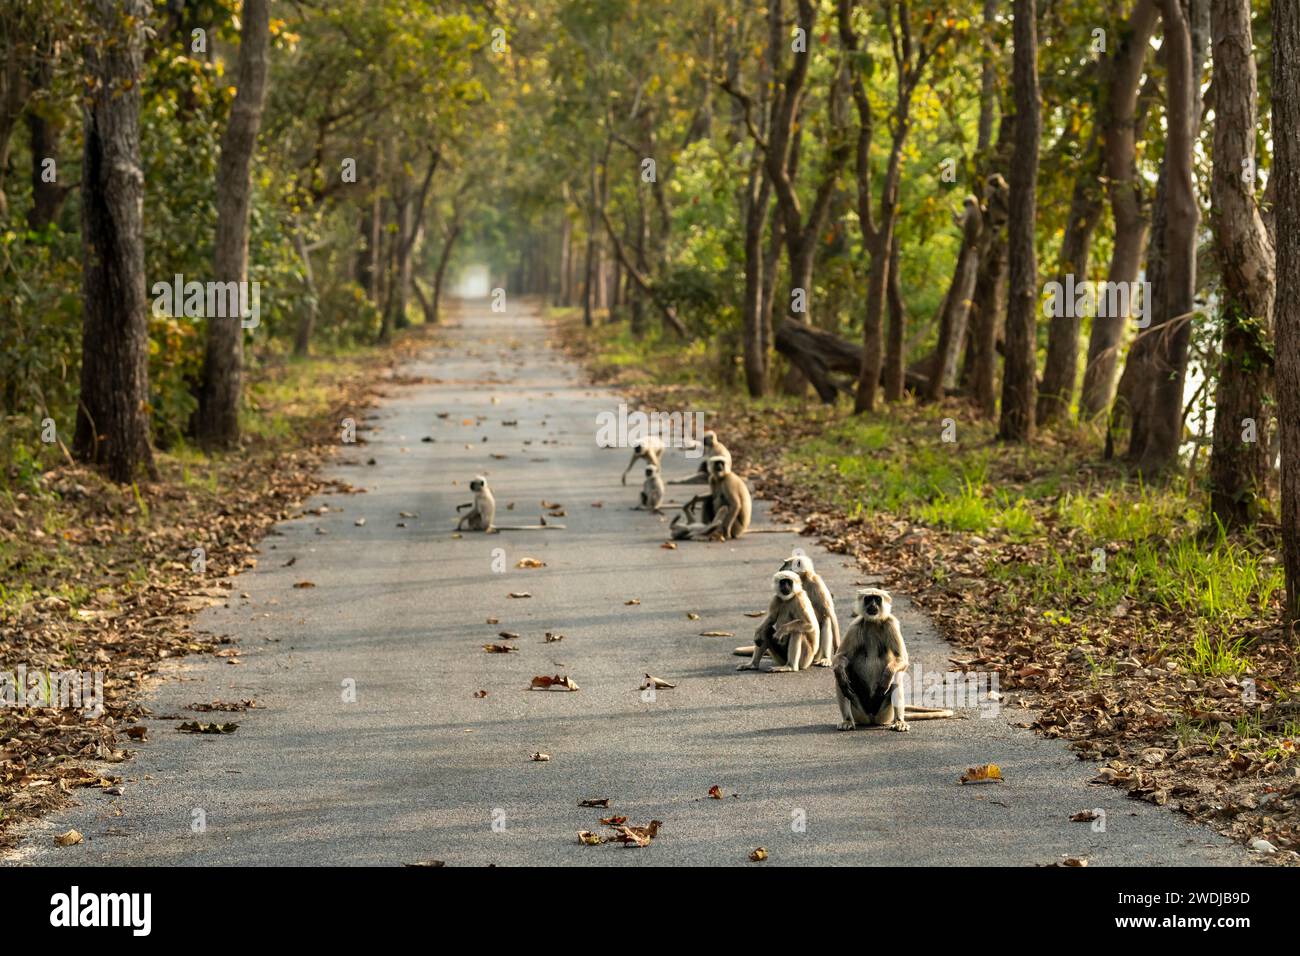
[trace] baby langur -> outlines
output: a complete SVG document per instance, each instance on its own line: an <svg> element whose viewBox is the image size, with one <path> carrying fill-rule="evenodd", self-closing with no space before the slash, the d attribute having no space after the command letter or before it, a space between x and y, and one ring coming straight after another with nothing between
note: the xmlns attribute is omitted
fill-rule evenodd
<svg viewBox="0 0 1300 956"><path fill-rule="evenodd" d="M456 529L458 531L466 530L487 532L492 530L496 507L495 500L484 476L479 475L470 481L469 486L474 495L474 501L457 506L457 512L469 507L470 511L461 517Z"/></svg>
<svg viewBox="0 0 1300 956"><path fill-rule="evenodd" d="M660 514L660 506L665 494L664 484L659 474L659 468L655 465L647 465L645 469L645 479L640 496L640 509L649 510Z"/></svg>
<svg viewBox="0 0 1300 956"><path fill-rule="evenodd" d="M841 643L841 633L832 596L825 582L815 570L811 558L800 549L796 548L788 559L783 562L779 570L792 571L799 575L804 592L808 595L819 624L819 640L813 661L818 666L829 667Z"/></svg>
<svg viewBox="0 0 1300 956"><path fill-rule="evenodd" d="M721 457L725 459L729 469L732 465L732 457L729 451L721 442L717 440L715 432L711 430L704 432L701 442L704 457L694 474L686 478L671 480L668 484L703 484L709 482L709 460L714 457Z"/></svg>
<svg viewBox="0 0 1300 956"><path fill-rule="evenodd" d="M643 460L649 465L660 466L664 448L662 440L655 436L651 436L633 446L632 455L621 479L623 485L627 485L627 474L639 459Z"/></svg>
<svg viewBox="0 0 1300 956"><path fill-rule="evenodd" d="M836 683L836 694L842 717L839 730L853 730L859 724L881 726L889 725L894 731L908 731L907 719L933 719L953 716L952 710L905 706L903 674L909 665L908 653L902 638L898 620L892 614L891 598L888 592L875 588L858 589L855 601L855 613L832 665Z"/></svg>
<svg viewBox="0 0 1300 956"><path fill-rule="evenodd" d="M494 533L504 530L514 531L527 530L565 530L565 525L545 524L545 518L541 518L539 525L516 525L498 526L494 524L496 508L495 499L483 475L478 475L470 481L469 486L474 495L474 501L456 506L457 512L470 508L466 514L462 515L455 529L458 532L466 530Z"/></svg>
<svg viewBox="0 0 1300 956"><path fill-rule="evenodd" d="M751 660L738 666L738 670L756 670L764 653L770 653L775 663L772 672L798 671L811 665L819 637L819 628L816 616L808 596L803 590L798 573L791 571L778 571L773 577L774 594L766 617L756 629L754 653Z"/></svg>

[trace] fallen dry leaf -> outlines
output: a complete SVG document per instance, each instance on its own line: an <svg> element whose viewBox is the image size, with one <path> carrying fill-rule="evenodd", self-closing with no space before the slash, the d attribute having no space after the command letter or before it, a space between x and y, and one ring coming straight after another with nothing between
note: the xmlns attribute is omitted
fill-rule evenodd
<svg viewBox="0 0 1300 956"><path fill-rule="evenodd" d="M601 819L601 824L609 826L619 826L625 824L627 821L627 817L615 815Z"/></svg>
<svg viewBox="0 0 1300 956"><path fill-rule="evenodd" d="M609 808L610 798L587 798L579 801L578 807Z"/></svg>
<svg viewBox="0 0 1300 956"><path fill-rule="evenodd" d="M588 831L579 831L578 836L580 843L584 845L593 846L600 845L607 842L604 836Z"/></svg>
<svg viewBox="0 0 1300 956"><path fill-rule="evenodd" d="M509 645L490 643L483 646L484 651L488 653L505 654L517 652L518 648Z"/></svg>
<svg viewBox="0 0 1300 956"><path fill-rule="evenodd" d="M510 592L507 597L514 599L523 599L532 597L531 593L527 592Z"/></svg>
<svg viewBox="0 0 1300 956"><path fill-rule="evenodd" d="M733 632L721 631L707 631L701 632L700 636L711 637L726 637L730 638L735 636Z"/></svg>
<svg viewBox="0 0 1300 956"><path fill-rule="evenodd" d="M546 563L538 559L526 557L519 560L516 565L517 568L541 568L546 566Z"/></svg>
<svg viewBox="0 0 1300 956"><path fill-rule="evenodd" d="M292 586L296 589L316 588L316 584L311 581L299 581Z"/></svg>
<svg viewBox="0 0 1300 956"><path fill-rule="evenodd" d="M750 861L755 862L760 862L765 861L768 857L768 851L762 846L758 847L749 854Z"/></svg>
<svg viewBox="0 0 1300 956"><path fill-rule="evenodd" d="M476 699L482 699L488 696L488 690L479 690L474 693L473 697Z"/></svg>
<svg viewBox="0 0 1300 956"><path fill-rule="evenodd" d="M700 619L700 614L693 612L687 612L686 616L690 620L694 621Z"/></svg>
<svg viewBox="0 0 1300 956"><path fill-rule="evenodd" d="M59 846L66 847L83 843L83 835L75 829L71 829L65 833L59 835L54 838L54 842Z"/></svg>
<svg viewBox="0 0 1300 956"><path fill-rule="evenodd" d="M547 762L551 760L551 755L541 752L535 752L530 755L530 760L536 762Z"/></svg>
<svg viewBox="0 0 1300 956"><path fill-rule="evenodd" d="M213 723L189 721L179 725L177 729L182 732L201 734L229 734L235 732L239 725L235 723Z"/></svg>
<svg viewBox="0 0 1300 956"><path fill-rule="evenodd" d="M549 631L545 633L544 640L545 643L552 643L562 641L565 635Z"/></svg>
<svg viewBox="0 0 1300 956"><path fill-rule="evenodd" d="M510 631L499 631L498 637L509 640L519 639L520 635L518 633Z"/></svg>
<svg viewBox="0 0 1300 956"><path fill-rule="evenodd" d="M723 793L718 785L713 785L708 792L708 796L712 799L719 800L723 800Z"/></svg>
<svg viewBox="0 0 1300 956"><path fill-rule="evenodd" d="M962 774L960 780L961 784L1000 781L1002 780L1000 768L995 764L987 764L969 768Z"/></svg>
<svg viewBox="0 0 1300 956"><path fill-rule="evenodd" d="M647 673L645 676L645 681L639 689L644 690L653 687L657 689L674 689L676 685Z"/></svg>
<svg viewBox="0 0 1300 956"><path fill-rule="evenodd" d="M626 601L624 603L625 606L629 606L640 605L641 603L640 599L634 598Z"/></svg>
<svg viewBox="0 0 1300 956"><path fill-rule="evenodd" d="M530 689L537 689L548 690L554 688L570 691L576 691L580 688L569 677L561 675L549 676L534 676L531 682Z"/></svg>
<svg viewBox="0 0 1300 956"><path fill-rule="evenodd" d="M665 542L660 545L661 548L666 549L673 550L677 549L676 543L669 541L670 542Z"/></svg>
<svg viewBox="0 0 1300 956"><path fill-rule="evenodd" d="M1070 818L1071 822L1090 822L1098 819L1099 815L1096 811L1090 810L1084 810L1073 814Z"/></svg>

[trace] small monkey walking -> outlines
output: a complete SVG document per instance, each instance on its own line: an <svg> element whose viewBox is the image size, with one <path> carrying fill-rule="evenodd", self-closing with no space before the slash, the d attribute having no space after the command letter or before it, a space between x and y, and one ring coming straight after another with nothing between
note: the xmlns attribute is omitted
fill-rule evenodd
<svg viewBox="0 0 1300 956"><path fill-rule="evenodd" d="M653 465L657 468L661 465L661 461L664 451L664 445L662 440L655 436L651 436L633 446L632 455L621 479L623 485L627 485L627 474L639 459L643 460L649 465Z"/></svg>
<svg viewBox="0 0 1300 956"><path fill-rule="evenodd" d="M914 719L934 719L954 716L950 709L905 706L904 685L900 677L910 664L898 621L892 614L892 601L888 592L873 587L858 590L855 601L855 614L832 664L841 716L840 730L853 730L859 724L880 726L889 725L895 731L908 731L907 717Z"/></svg>

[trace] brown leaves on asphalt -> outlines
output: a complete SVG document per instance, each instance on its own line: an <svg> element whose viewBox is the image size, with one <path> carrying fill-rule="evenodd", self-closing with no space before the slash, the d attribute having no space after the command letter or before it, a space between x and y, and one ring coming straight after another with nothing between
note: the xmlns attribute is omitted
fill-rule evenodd
<svg viewBox="0 0 1300 956"><path fill-rule="evenodd" d="M507 654L517 652L518 648L514 646L503 644L489 643L483 645L484 652L498 654Z"/></svg>
<svg viewBox="0 0 1300 956"><path fill-rule="evenodd" d="M661 544L660 547L663 549L674 550L678 549L677 548L676 542L669 541Z"/></svg>
<svg viewBox="0 0 1300 956"><path fill-rule="evenodd" d="M311 581L305 580L293 584L293 588L298 589L306 589L315 588L316 584Z"/></svg>
<svg viewBox="0 0 1300 956"><path fill-rule="evenodd" d="M1097 820L1100 814L1094 810L1082 810L1070 816L1070 822L1091 822Z"/></svg>
<svg viewBox="0 0 1300 956"><path fill-rule="evenodd" d="M138 741L145 741L147 737L147 732L148 728L142 725L131 726L126 728L125 732L130 739Z"/></svg>
<svg viewBox="0 0 1300 956"><path fill-rule="evenodd" d="M578 806L583 807L604 808L609 809L610 798L587 798L579 801Z"/></svg>
<svg viewBox="0 0 1300 956"><path fill-rule="evenodd" d="M62 847L77 845L83 842L83 835L75 829L71 829L66 832L54 837L55 844Z"/></svg>
<svg viewBox="0 0 1300 956"><path fill-rule="evenodd" d="M960 777L960 783L964 784L971 783L985 783L1002 781L1001 769L995 764L986 764L967 769Z"/></svg>
<svg viewBox="0 0 1300 956"><path fill-rule="evenodd" d="M724 795L721 789L718 785L710 786L708 793L709 798L717 800L723 800Z"/></svg>
<svg viewBox="0 0 1300 956"><path fill-rule="evenodd" d="M482 699L487 697L489 693L487 690L479 690L474 693L473 696L476 699Z"/></svg>
<svg viewBox="0 0 1300 956"><path fill-rule="evenodd" d="M646 673L645 680L639 689L643 690L651 688L660 689L673 689L677 686L665 680Z"/></svg>
<svg viewBox="0 0 1300 956"><path fill-rule="evenodd" d="M625 816L615 815L608 817L602 818L600 822L604 825L609 826L617 826L625 824L628 818Z"/></svg>
<svg viewBox="0 0 1300 956"><path fill-rule="evenodd" d="M559 633L547 631L544 636L544 643L556 643L564 640L565 635Z"/></svg>
<svg viewBox="0 0 1300 956"><path fill-rule="evenodd" d="M239 701L223 701L219 700L208 703L195 702L187 705L187 709L199 712L211 712L215 711L230 712L240 712L257 707L255 699L243 699Z"/></svg>
<svg viewBox="0 0 1300 956"><path fill-rule="evenodd" d="M701 632L700 636L709 637L725 637L729 638L735 636L733 632L723 631L707 631Z"/></svg>
<svg viewBox="0 0 1300 956"><path fill-rule="evenodd" d="M514 640L519 639L520 635L515 632L502 630L498 633L498 637L509 640Z"/></svg>
<svg viewBox="0 0 1300 956"><path fill-rule="evenodd" d="M768 852L765 847L758 847L749 854L749 860L752 862L761 862L768 859Z"/></svg>
<svg viewBox="0 0 1300 956"><path fill-rule="evenodd" d="M512 599L526 599L532 597L531 593L527 592L509 592L507 596Z"/></svg>
<svg viewBox="0 0 1300 956"><path fill-rule="evenodd" d="M492 617L486 618L486 623L490 625L496 625L500 623L498 618Z"/></svg>
<svg viewBox="0 0 1300 956"><path fill-rule="evenodd" d="M641 603L640 599L635 598L624 601L624 606L633 606L640 605Z"/></svg>
<svg viewBox="0 0 1300 956"><path fill-rule="evenodd" d="M551 690L574 691L579 690L579 686L568 677L562 675L546 676L533 676L529 690Z"/></svg>
<svg viewBox="0 0 1300 956"><path fill-rule="evenodd" d="M534 762L549 762L551 759L551 755L543 752L535 752L530 755L530 760Z"/></svg>
<svg viewBox="0 0 1300 956"><path fill-rule="evenodd" d="M541 568L546 567L546 563L538 559L528 557L520 559L516 564L516 568L524 569Z"/></svg>
<svg viewBox="0 0 1300 956"><path fill-rule="evenodd" d="M639 848L648 846L657 834L658 830L663 824L658 820L651 820L645 827L622 825L615 827L615 834L610 838L610 842L621 842L625 847L635 847Z"/></svg>
<svg viewBox="0 0 1300 956"><path fill-rule="evenodd" d="M695 621L700 619L700 614L693 612L687 612L686 616L688 620Z"/></svg>
<svg viewBox="0 0 1300 956"><path fill-rule="evenodd" d="M192 721L188 721L178 725L177 730L181 732L199 734L230 734L235 732L239 725L235 723L215 723Z"/></svg>

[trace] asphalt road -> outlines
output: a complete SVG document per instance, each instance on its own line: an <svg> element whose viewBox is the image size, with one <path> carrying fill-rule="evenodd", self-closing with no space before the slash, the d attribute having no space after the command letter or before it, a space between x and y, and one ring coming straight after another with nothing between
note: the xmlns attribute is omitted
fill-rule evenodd
<svg viewBox="0 0 1300 956"><path fill-rule="evenodd" d="M989 716L964 709L964 719L913 724L911 733L837 731L831 672L738 673L731 649L748 641L777 564L798 544L813 556L847 616L854 587L871 579L794 534L758 534L727 544L691 543L664 550L665 519L631 509L638 487L618 483L628 452L596 447L596 415L617 408L617 395L585 386L577 369L552 348L537 316L467 307L441 344L407 371L431 381L397 389L361 434L369 444L345 450L334 472L368 493L324 496L305 505L332 509L284 523L264 542L259 566L235 581L232 604L203 611L198 627L239 638L242 666L206 656L175 663L150 702L156 714L206 718L184 710L190 702L256 698L259 709L226 717L241 725L231 736L182 735L175 720L155 720L134 761L110 769L125 777L122 796L80 792L81 804L27 829L12 861L39 864L397 864L434 859L450 864L749 864L748 853L763 845L772 864L1050 864L1075 855L1095 865L1247 864L1248 852L1170 812L1088 783L1098 767L1024 728L1026 713L1012 704ZM535 523L543 500L563 505L565 530L453 536L454 512L475 472L487 474L498 498L498 523ZM943 673L951 650L901 594L894 600L915 667ZM664 825L648 849L580 845L576 835L611 814ZM961 786L964 769L993 761L1001 767L1003 783ZM580 691L529 691L530 679L540 675L568 674ZM647 672L677 684L645 700L639 689ZM1105 809L1105 829L1069 821L1072 813ZM51 837L73 826L86 836L80 846L57 848ZM670 450L664 468L670 476L688 473L695 463ZM579 800L608 797L610 810L580 808ZM517 644L515 654L484 653L491 642ZM517 569L523 557L545 561L544 569Z"/></svg>

